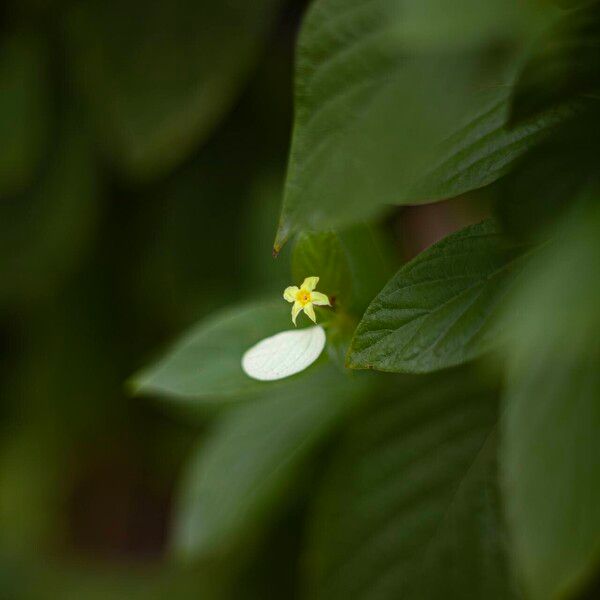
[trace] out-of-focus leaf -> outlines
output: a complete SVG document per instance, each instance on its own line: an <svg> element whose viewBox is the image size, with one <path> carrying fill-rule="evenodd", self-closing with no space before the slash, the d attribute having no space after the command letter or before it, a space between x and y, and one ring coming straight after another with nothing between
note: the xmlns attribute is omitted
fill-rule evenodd
<svg viewBox="0 0 600 600"><path fill-rule="evenodd" d="M305 277L316 276L320 278L318 286L318 290L326 294L334 304L345 303L349 304L351 289L351 276L347 256L336 232L331 232L310 233L306 232L300 235L297 241L292 258L292 279L295 285L300 285Z"/></svg>
<svg viewBox="0 0 600 600"><path fill-rule="evenodd" d="M501 336L494 318L503 299L522 263L524 246L506 239L495 222L490 220L468 227L442 240L400 269L370 305L357 329L350 348L347 364L352 368L371 368L384 371L422 373L457 365L472 359L494 347Z"/></svg>
<svg viewBox="0 0 600 600"><path fill-rule="evenodd" d="M546 138L524 155L511 172L497 187L498 195L496 205L496 212L507 233L519 239L534 241L546 237L558 219L576 202L581 191L600 175L600 115L592 103L563 122Z"/></svg>
<svg viewBox="0 0 600 600"><path fill-rule="evenodd" d="M533 19L525 4L519 2L459 0L449 13L445 4L436 0L417 2L378 0L367 3L356 0L323 0L313 4L304 21L299 42L295 87L296 117L282 213L275 243L276 251L296 231L338 228L378 214L386 204L413 202L410 190L434 159L437 146L455 130L458 123L464 123L479 115L497 95L497 88L507 83L514 49L524 37Z"/></svg>
<svg viewBox="0 0 600 600"><path fill-rule="evenodd" d="M600 3L596 0L583 7L564 13L560 20L537 40L530 55L515 84L511 106L510 123L514 125L535 116L548 109L592 95L600 103Z"/></svg>
<svg viewBox="0 0 600 600"><path fill-rule="evenodd" d="M291 320L290 305L282 299L275 301L254 302L224 310L202 321L182 338L163 358L133 378L131 387L138 392L176 397L188 401L237 399L243 395L260 392L283 385L282 382L261 382L251 379L242 371L241 360L244 352L262 339L293 327Z"/></svg>
<svg viewBox="0 0 600 600"><path fill-rule="evenodd" d="M508 382L501 454L509 522L516 552L517 564L529 597L533 599L572 598L595 577L600 561L600 372L600 334L598 265L600 261L600 217L597 192L592 207L576 217L524 274L524 283L511 306L509 325L514 329L509 351Z"/></svg>
<svg viewBox="0 0 600 600"><path fill-rule="evenodd" d="M79 129L80 125L73 121L66 121L62 135L56 142L48 163L38 182L25 195L6 199L0 206L0 261L2 265L2 275L0 279L0 304L11 304L33 302L50 291L81 262L94 231L98 212L98 180L88 142Z"/></svg>
<svg viewBox="0 0 600 600"><path fill-rule="evenodd" d="M187 469L175 518L174 549L179 556L188 560L229 551L247 535L254 535L279 509L299 470L315 446L339 419L355 406L357 399L364 390L362 380L341 374L332 366L322 366L309 377L295 382L283 390L273 389L267 396L224 413L209 438L200 445Z"/></svg>
<svg viewBox="0 0 600 600"><path fill-rule="evenodd" d="M409 195L413 202L425 202L454 197L494 182L507 172L518 159L530 148L540 141L559 123L572 113L568 107L548 111L534 119L511 129L507 127L509 107L507 90L501 90L496 100L490 102L488 106L438 146L435 156L430 165L416 183Z"/></svg>
<svg viewBox="0 0 600 600"><path fill-rule="evenodd" d="M387 599L491 598L504 599L512 597L505 559L503 527L500 515L496 481L495 454L496 393L476 372L458 370L427 378L396 383L380 398L361 411L337 449L319 494L311 522L308 550L309 597L347 600L372 598Z"/></svg>
<svg viewBox="0 0 600 600"><path fill-rule="evenodd" d="M177 0L173 2L126 0L119 2L88 1L76 4L68 19L69 47L75 74L94 111L99 133L122 168L133 178L148 179L163 174L179 162L199 143L207 137L230 108L256 60L267 30L279 5L279 0L204 2Z"/></svg>
<svg viewBox="0 0 600 600"><path fill-rule="evenodd" d="M49 99L46 66L45 49L39 39L27 34L18 34L5 38L0 45L0 140L0 197L21 191L30 183L39 164L47 134L49 114Z"/></svg>

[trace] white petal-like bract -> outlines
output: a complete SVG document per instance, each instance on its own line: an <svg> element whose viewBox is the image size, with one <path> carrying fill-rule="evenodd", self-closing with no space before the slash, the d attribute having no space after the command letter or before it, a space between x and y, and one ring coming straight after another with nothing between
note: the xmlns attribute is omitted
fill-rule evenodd
<svg viewBox="0 0 600 600"><path fill-rule="evenodd" d="M246 351L242 358L242 369L249 377L262 381L272 381L284 378L302 371L312 364L320 355L325 345L325 332L321 326L316 326L303 329L284 331L262 340Z"/></svg>

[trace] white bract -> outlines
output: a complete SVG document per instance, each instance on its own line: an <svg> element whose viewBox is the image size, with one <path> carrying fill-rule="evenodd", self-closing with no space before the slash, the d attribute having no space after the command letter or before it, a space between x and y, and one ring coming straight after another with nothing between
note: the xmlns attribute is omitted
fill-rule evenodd
<svg viewBox="0 0 600 600"><path fill-rule="evenodd" d="M325 345L325 333L321 325L304 329L284 331L264 339L246 351L242 358L242 368L249 377L262 381L272 381L287 377L302 371L312 364L320 355Z"/></svg>

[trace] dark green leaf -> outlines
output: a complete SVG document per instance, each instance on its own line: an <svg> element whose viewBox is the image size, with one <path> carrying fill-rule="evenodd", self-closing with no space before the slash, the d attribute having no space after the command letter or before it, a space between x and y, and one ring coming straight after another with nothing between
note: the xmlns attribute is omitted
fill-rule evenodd
<svg viewBox="0 0 600 600"><path fill-rule="evenodd" d="M551 108L589 96L594 96L600 103L600 2L595 1L580 9L564 13L560 20L538 40L515 84L511 109L510 122L514 125L539 114Z"/></svg>
<svg viewBox="0 0 600 600"><path fill-rule="evenodd" d="M305 18L300 36L296 69L296 117L280 225L275 243L276 251L296 231L338 228L379 214L386 204L400 204L414 202L411 189L436 159L437 146L452 133L460 123L468 123L489 108L490 99L497 99L497 88L507 83L514 48L526 33L531 22L529 11L520 2L459 0L449 13L440 1L430 0L419 2L378 0L367 3L356 0L323 0L314 4ZM497 45L493 49L487 45L491 38Z"/></svg>
<svg viewBox="0 0 600 600"><path fill-rule="evenodd" d="M291 320L290 305L282 299L273 301L255 302L226 309L204 320L189 332L160 360L134 377L131 383L136 392L179 398L187 404L202 400L237 399L244 395L261 392L282 386L285 382L262 382L251 379L242 371L241 360L244 352L262 339L293 327Z"/></svg>
<svg viewBox="0 0 600 600"><path fill-rule="evenodd" d="M466 228L434 245L398 271L368 308L354 336L347 361L350 368L372 368L385 371L423 373L457 365L472 359L494 347L500 334L494 318L504 297L523 261L522 254L524 247L505 238L494 221L490 220Z"/></svg>
<svg viewBox="0 0 600 600"><path fill-rule="evenodd" d="M104 138L115 158L130 175L137 178L154 177L169 170L210 134L222 117L230 108L256 60L264 37L280 0L233 1L212 3L181 0L170 2L128 0L109 2L90 0L76 5L68 21L71 59L78 79L94 111L99 133Z"/></svg>
<svg viewBox="0 0 600 600"><path fill-rule="evenodd" d="M399 598L420 600L446 598L503 599L513 597L507 572L495 472L495 440L492 432L496 421L496 393L474 373L462 370L393 386L389 393L361 411L337 450L324 482L311 523L308 561L310 580L309 597L346 600L363 599L394 600Z"/></svg>
<svg viewBox="0 0 600 600"><path fill-rule="evenodd" d="M509 346L509 364L502 452L506 502L519 570L531 599L571 598L596 576L600 561L600 346L600 287L597 270L600 262L600 218L597 193L593 208L569 224L567 230L524 273L524 286L514 300L509 326L513 328L512 342Z"/></svg>
<svg viewBox="0 0 600 600"><path fill-rule="evenodd" d="M224 553L229 550L246 535L253 534L274 516L300 469L315 446L339 419L355 406L357 398L363 391L363 381L341 374L332 366L321 366L311 375L282 389L273 389L263 398L233 409L222 415L211 435L199 447L187 469L177 510L173 543L175 552L184 559L196 559L204 555Z"/></svg>
<svg viewBox="0 0 600 600"><path fill-rule="evenodd" d="M501 91L493 102L440 145L430 165L416 183L410 194L414 201L431 201L454 197L464 193L487 185L497 180L508 171L512 166L526 151L539 142L559 123L572 114L569 108L550 110L533 120L511 129L507 127L509 105L507 91Z"/></svg>
<svg viewBox="0 0 600 600"><path fill-rule="evenodd" d="M577 201L582 189L598 176L600 164L600 115L592 105L573 114L559 125L542 141L523 156L508 176L501 181L497 187L498 194L496 206L496 212L506 231L516 238L533 241L547 237L556 221Z"/></svg>

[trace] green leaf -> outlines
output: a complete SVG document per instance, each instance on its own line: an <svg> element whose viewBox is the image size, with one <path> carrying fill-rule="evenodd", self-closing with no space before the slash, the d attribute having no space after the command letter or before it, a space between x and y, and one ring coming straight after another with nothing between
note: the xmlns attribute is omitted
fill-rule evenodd
<svg viewBox="0 0 600 600"><path fill-rule="evenodd" d="M488 106L438 146L434 159L411 190L409 196L413 201L427 202L449 198L489 185L506 174L520 157L550 134L554 127L573 113L569 107L549 110L532 120L513 128L507 127L508 115L510 107L508 93L503 90L498 93L498 98L490 102Z"/></svg>
<svg viewBox="0 0 600 600"><path fill-rule="evenodd" d="M53 150L37 181L27 192L5 200L0 205L0 261L2 265L2 277L0 281L0 304L19 305L36 302L52 293L81 262L93 237L99 210L98 204L97 175L88 141L81 132L81 123L70 119L63 122L63 130L54 144Z"/></svg>
<svg viewBox="0 0 600 600"><path fill-rule="evenodd" d="M586 6L564 13L561 18L538 39L514 86L510 118L511 125L536 116L550 108L591 96L598 102L600 91L600 2L594 1Z"/></svg>
<svg viewBox="0 0 600 600"><path fill-rule="evenodd" d="M575 112L555 128L547 137L526 153L508 175L497 185L496 213L507 233L518 239L536 241L547 238L559 218L575 204L582 191L597 175L600 150L600 115L594 106L590 105Z"/></svg>
<svg viewBox="0 0 600 600"><path fill-rule="evenodd" d="M0 140L0 197L22 191L31 181L39 165L47 135L49 112L49 91L47 87L45 49L40 41L31 35L19 34L4 38L0 47Z"/></svg>
<svg viewBox="0 0 600 600"><path fill-rule="evenodd" d="M506 567L503 528L499 512L495 468L496 393L476 372L458 370L425 379L412 379L391 385L389 391L360 412L337 449L325 477L310 523L308 555L310 597L349 600L368 598L386 599L503 598L513 597Z"/></svg>
<svg viewBox="0 0 600 600"><path fill-rule="evenodd" d="M509 352L506 399L506 416L503 429L502 458L506 504L519 571L531 599L573 598L597 576L600 563L600 373L600 319L598 313L600 291L597 270L600 259L600 217L597 191L592 209L575 218L524 274L524 286L514 299L509 324L514 330Z"/></svg>
<svg viewBox="0 0 600 600"><path fill-rule="evenodd" d="M349 305L351 285L351 275L347 257L344 249L336 233L331 232L311 233L305 232L299 236L292 257L292 279L295 285L300 285L304 278L313 275L319 276L318 290L328 295L332 303L336 305L345 301Z"/></svg>
<svg viewBox="0 0 600 600"><path fill-rule="evenodd" d="M522 254L525 247L504 237L493 219L468 227L437 243L400 269L370 305L358 327L350 348L347 363L351 368L371 368L383 371L423 373L461 364L478 356L494 347L501 333L494 318L503 299L523 261Z"/></svg>
<svg viewBox="0 0 600 600"><path fill-rule="evenodd" d="M437 146L462 124L479 117L497 95L497 89L507 83L514 51L534 20L522 2L459 0L450 14L443 3L436 0L417 1L377 0L367 3L356 0L324 0L313 4L304 21L299 41L295 89L296 117L280 224L275 243L276 251L296 231L337 228L379 215L386 204L401 204L415 201L410 191L436 157ZM508 51L496 53L489 50L489 35Z"/></svg>
<svg viewBox="0 0 600 600"><path fill-rule="evenodd" d="M175 553L186 560L227 553L249 535L255 535L280 509L302 467L315 447L342 416L354 407L363 390L363 381L341 374L332 366L323 366L301 381L296 381L283 390L274 389L262 398L224 413L207 439L201 443L187 468L176 512L173 545Z"/></svg>
<svg viewBox="0 0 600 600"><path fill-rule="evenodd" d="M178 398L187 404L202 400L221 400L234 399L284 385L288 380L280 382L260 382L249 378L241 369L241 359L245 351L261 340L284 330L293 329L289 304L281 300L254 302L228 308L207 318L182 337L164 357L134 377L131 383L133 389L137 392Z"/></svg>
<svg viewBox="0 0 600 600"><path fill-rule="evenodd" d="M183 159L208 136L231 107L256 61L267 30L279 5L279 0L232 1L211 3L182 0L167 3L126 0L117 3L91 0L75 6L67 21L70 56L77 78L94 112L97 128L119 165L133 178L146 179L164 174Z"/></svg>

